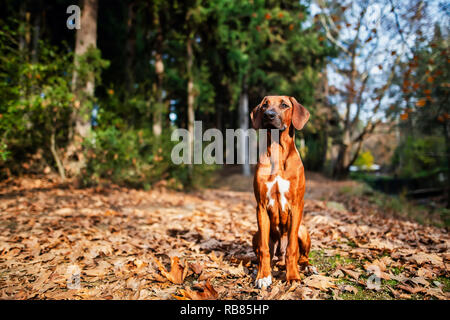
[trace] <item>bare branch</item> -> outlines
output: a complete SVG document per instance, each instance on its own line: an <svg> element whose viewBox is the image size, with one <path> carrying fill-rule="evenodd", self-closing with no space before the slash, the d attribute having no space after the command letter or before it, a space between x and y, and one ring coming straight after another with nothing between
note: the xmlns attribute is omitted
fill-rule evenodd
<svg viewBox="0 0 450 320"><path fill-rule="evenodd" d="M341 50L348 55L350 55L350 53L347 48L340 43L337 39L333 37L330 31L329 27L326 22L324 16L324 14L319 14L319 18L323 27L324 27L326 34L327 39L333 43Z"/></svg>
<svg viewBox="0 0 450 320"><path fill-rule="evenodd" d="M394 15L396 26L402 41L407 48L408 48L412 55L414 55L413 51L408 45L405 39L400 25L398 16L394 5L393 0L389 0L392 7L392 11Z"/></svg>

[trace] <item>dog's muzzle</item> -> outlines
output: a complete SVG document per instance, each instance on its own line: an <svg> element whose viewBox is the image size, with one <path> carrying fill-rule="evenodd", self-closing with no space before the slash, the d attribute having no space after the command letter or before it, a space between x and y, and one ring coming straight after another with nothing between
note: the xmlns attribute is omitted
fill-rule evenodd
<svg viewBox="0 0 450 320"><path fill-rule="evenodd" d="M273 110L268 110L264 112L263 117L263 123L265 128L268 129L278 129L284 132L285 128L285 127L279 115Z"/></svg>

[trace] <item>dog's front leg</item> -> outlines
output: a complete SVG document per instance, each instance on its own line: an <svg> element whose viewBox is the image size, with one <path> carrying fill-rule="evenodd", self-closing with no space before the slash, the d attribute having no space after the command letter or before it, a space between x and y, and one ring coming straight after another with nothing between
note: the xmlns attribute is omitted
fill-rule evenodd
<svg viewBox="0 0 450 320"><path fill-rule="evenodd" d="M288 246L286 252L286 281L296 281L301 280L298 268L299 250L298 233L301 221L303 206L303 204L291 211L289 219L290 219L288 229Z"/></svg>
<svg viewBox="0 0 450 320"><path fill-rule="evenodd" d="M261 288L264 286L266 287L270 286L272 282L270 260L270 249L269 245L270 225L270 221L267 210L261 206L258 206L257 211L258 228L257 239L258 245L256 249L256 253L258 261L258 270L255 283L256 287Z"/></svg>

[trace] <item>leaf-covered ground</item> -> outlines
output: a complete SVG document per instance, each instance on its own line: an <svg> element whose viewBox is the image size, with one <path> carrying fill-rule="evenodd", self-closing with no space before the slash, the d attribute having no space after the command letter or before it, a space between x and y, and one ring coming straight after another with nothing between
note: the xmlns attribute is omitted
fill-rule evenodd
<svg viewBox="0 0 450 320"><path fill-rule="evenodd" d="M447 230L389 217L364 205L352 206L350 213L342 203L328 201L330 194L336 194L343 182L334 182L315 175L307 175L307 189L304 221L311 232L312 244L311 261L320 274L304 275L300 283L289 284L284 281L284 271L275 265L273 270L274 282L269 289L258 290L253 287L256 265L251 246L251 238L256 229L255 203L250 180L234 176L221 179L220 188L203 190L186 194L162 189L146 191L112 186L78 189L69 184L61 185L46 177L13 179L0 183L0 299L9 299L445 299L449 299L449 236Z"/></svg>

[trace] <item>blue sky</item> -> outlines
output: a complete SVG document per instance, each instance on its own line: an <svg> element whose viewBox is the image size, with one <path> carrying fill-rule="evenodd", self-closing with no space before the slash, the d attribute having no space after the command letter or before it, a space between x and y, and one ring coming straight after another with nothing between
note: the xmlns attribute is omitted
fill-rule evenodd
<svg viewBox="0 0 450 320"><path fill-rule="evenodd" d="M397 54L403 62L412 57L411 49L416 43L416 32L419 28L428 40L433 37L434 25L436 21L440 23L444 33L448 33L449 27L449 2L439 1L423 1L423 6L421 11L424 15L420 22L412 24L405 17L412 16L416 13L409 7L417 1L372 0L368 1L369 5L364 20L365 26L360 29L359 38L363 46L356 59L356 65L359 72L368 74L367 92L363 96L363 108L360 119L365 122L371 119L384 117L384 111L395 101L395 97L385 96L382 101L382 107L376 114L371 111L377 102L374 98L373 89L382 87L390 76ZM355 26L362 8L354 1L339 1L339 4L349 6L343 16L353 27L343 27L339 33L338 39L340 43L349 43L356 35L356 30L352 29ZM335 70L350 66L350 59L341 54L339 57L332 59L327 69L329 85L345 91L345 86L348 82L348 78L341 75ZM345 114L345 102L340 96L334 96L331 100L332 104L336 105L341 115ZM321 0L313 0L310 7L311 17L323 11L318 4ZM398 31L397 21L392 11L392 3L394 4L402 36ZM373 28L378 32L372 36L373 40L366 42L371 34ZM356 105L352 105L351 114L355 115ZM358 83L355 90L359 91ZM392 87L392 93L396 89Z"/></svg>

